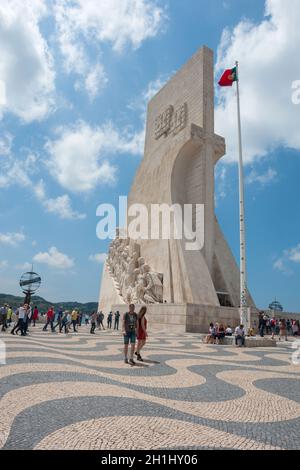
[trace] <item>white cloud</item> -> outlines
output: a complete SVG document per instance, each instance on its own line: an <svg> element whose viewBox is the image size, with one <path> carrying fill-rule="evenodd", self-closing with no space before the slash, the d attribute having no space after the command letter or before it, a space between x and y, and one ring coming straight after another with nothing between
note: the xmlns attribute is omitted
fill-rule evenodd
<svg viewBox="0 0 300 470"><path fill-rule="evenodd" d="M46 193L44 181L42 179L35 184L31 186L33 186L33 191L35 195L38 200L43 202L44 201L46 197Z"/></svg>
<svg viewBox="0 0 300 470"><path fill-rule="evenodd" d="M31 187L31 180L28 175L29 166L26 161L19 159L19 160L12 157L6 160L8 161L3 162L1 166L0 181L0 188L8 187L14 185L25 187Z"/></svg>
<svg viewBox="0 0 300 470"><path fill-rule="evenodd" d="M105 86L108 81L108 79L102 65L98 63L95 66L87 75L84 82L85 86L85 88L91 100L95 98L96 96L100 94L101 91Z"/></svg>
<svg viewBox="0 0 300 470"><path fill-rule="evenodd" d="M4 268L8 267L8 262L5 260L0 260L0 269L4 269Z"/></svg>
<svg viewBox="0 0 300 470"><path fill-rule="evenodd" d="M71 205L71 201L68 195L65 194L54 199L48 199L43 202L44 206L48 212L53 213L57 215L62 219L77 219L81 220L86 218L86 214L80 213L72 209Z"/></svg>
<svg viewBox="0 0 300 470"><path fill-rule="evenodd" d="M146 88L142 91L141 96L136 99L128 105L128 108L135 111L139 111L141 120L142 126L141 130L136 132L131 136L130 143L130 152L137 155L142 155L144 150L144 146L146 129L146 119L147 107L148 103L151 99L164 85L169 79L171 75L161 75L156 79L149 82Z"/></svg>
<svg viewBox="0 0 300 470"><path fill-rule="evenodd" d="M101 127L92 127L83 121L79 121L73 126L61 128L57 131L58 136L56 140L49 140L45 146L49 156L47 164L52 175L59 182L62 187L74 192L83 192L92 190L99 184L112 184L116 182L116 167L112 165L108 160L109 156L119 153L126 153L139 154L141 144L138 134L131 134L125 131L121 134L110 123L106 124Z"/></svg>
<svg viewBox="0 0 300 470"><path fill-rule="evenodd" d="M21 232L13 232L11 233L0 233L0 243L11 246L16 246L21 242L25 240L25 235Z"/></svg>
<svg viewBox="0 0 300 470"><path fill-rule="evenodd" d="M16 266L15 268L18 270L23 271L27 271L31 270L32 266L32 264L28 262L25 262L25 263L17 265Z"/></svg>
<svg viewBox="0 0 300 470"><path fill-rule="evenodd" d="M2 80L0 80L0 106L2 106L6 104L6 91L5 82Z"/></svg>
<svg viewBox="0 0 300 470"><path fill-rule="evenodd" d="M45 0L1 0L0 7L0 41L1 45L0 64L0 79L5 83L5 102L1 108L1 113L8 111L16 115L26 122L42 119L50 112L54 105L54 94L55 88L54 84L55 74L53 68L53 60L47 44L40 31L39 26L40 21L48 14Z"/></svg>
<svg viewBox="0 0 300 470"><path fill-rule="evenodd" d="M146 39L156 36L163 26L166 15L163 8L159 7L155 1L151 0L100 0L96 2L92 0L57 0L54 7L54 11L58 35L58 40L61 52L64 57L64 66L68 73L75 72L78 76L83 77L83 82L77 81L77 88L85 87L91 98L96 97L106 83L107 79L99 60L94 64L87 51L87 45L91 45L97 49L97 57L103 43L110 44L115 51L120 53L127 44L136 50Z"/></svg>
<svg viewBox="0 0 300 470"><path fill-rule="evenodd" d="M9 187L13 185L28 188L48 212L57 215L62 219L76 220L77 219L83 219L87 216L74 210L73 211L70 197L66 194L53 198L47 198L45 184L42 179L36 182L33 181L29 174L34 173L36 169L37 156L33 154L29 154L26 158L17 160L10 154L9 159L2 164L2 173L0 173L0 188ZM103 170L104 174L106 170L104 166ZM1 139L0 141L0 151L1 149Z"/></svg>
<svg viewBox="0 0 300 470"><path fill-rule="evenodd" d="M300 33L299 23L300 11L300 2L296 0L285 1L267 0L264 20L257 24L244 19L232 30L224 30L218 52L216 72L217 79L225 69L234 66L235 60L240 60L240 81L243 146L245 162L250 162L264 156L278 146L284 146L300 150L299 116L300 108L292 103L292 82L300 78L300 61L294 59L299 56ZM237 148L237 134L235 85L231 88L219 88L217 97L218 101L216 112L216 132L224 136L227 144L227 161L236 161L238 153Z"/></svg>
<svg viewBox="0 0 300 470"><path fill-rule="evenodd" d="M10 156L11 152L12 143L13 141L13 136L8 132L4 132L2 136L0 136L0 156Z"/></svg>
<svg viewBox="0 0 300 470"><path fill-rule="evenodd" d="M147 105L151 99L166 83L170 78L172 74L164 74L155 79L150 81L142 92L139 97L135 98L128 106L128 108L138 112L139 110L141 119L144 123L146 117Z"/></svg>
<svg viewBox="0 0 300 470"><path fill-rule="evenodd" d="M170 75L162 75L157 78L157 79L150 81L146 89L143 93L143 99L146 107L148 102L152 99L152 98L166 83L170 78Z"/></svg>
<svg viewBox="0 0 300 470"><path fill-rule="evenodd" d="M68 269L74 267L74 260L67 255L63 253L59 252L57 248L53 246L49 250L48 252L39 252L33 257L33 261L39 263L46 264L51 267L59 269Z"/></svg>
<svg viewBox="0 0 300 470"><path fill-rule="evenodd" d="M45 181L41 180L35 184L32 184L32 190L36 197L41 203L48 213L52 213L58 216L62 219L75 220L81 220L86 218L86 214L80 213L74 210L73 210L71 201L70 197L66 194L59 196L55 198L47 198L45 186L44 182Z"/></svg>
<svg viewBox="0 0 300 470"><path fill-rule="evenodd" d="M104 263L106 259L107 255L107 253L97 253L99 254L94 254L89 256L89 260L92 261L94 261L98 263Z"/></svg>
<svg viewBox="0 0 300 470"><path fill-rule="evenodd" d="M244 181L248 184L258 183L262 186L264 186L272 182L276 181L277 177L277 171L271 168L267 168L269 169L265 172L260 174L258 172L253 169L251 171L247 176Z"/></svg>
<svg viewBox="0 0 300 470"><path fill-rule="evenodd" d="M273 264L273 267L274 269L279 271L283 273L284 274L289 276L289 275L293 274L293 272L288 266L287 268L286 262L287 261L282 258L278 258Z"/></svg>
<svg viewBox="0 0 300 470"><path fill-rule="evenodd" d="M284 250L282 256L275 261L273 265L274 269L276 269L284 273L285 274L289 275L293 273L291 267L293 263L300 264L300 242L297 246L290 249Z"/></svg>
<svg viewBox="0 0 300 470"><path fill-rule="evenodd" d="M299 243L296 247L291 249L287 251L287 255L290 261L297 263L300 263L300 245Z"/></svg>
<svg viewBox="0 0 300 470"><path fill-rule="evenodd" d="M223 199L226 197L227 191L227 170L224 164L220 164L216 166L215 177L215 189L216 187L215 196L215 204L218 205L218 203L219 199Z"/></svg>

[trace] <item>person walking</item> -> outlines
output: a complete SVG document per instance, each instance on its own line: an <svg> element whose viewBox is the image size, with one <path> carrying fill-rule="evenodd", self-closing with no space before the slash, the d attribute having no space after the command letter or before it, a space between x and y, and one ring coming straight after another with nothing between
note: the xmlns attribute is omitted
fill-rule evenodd
<svg viewBox="0 0 300 470"><path fill-rule="evenodd" d="M259 314L259 333L261 337L264 337L264 330L265 326L264 317L264 313L262 310Z"/></svg>
<svg viewBox="0 0 300 470"><path fill-rule="evenodd" d="M16 330L18 326L19 320L19 308L17 308L14 313L15 320L14 323L13 327L10 333L14 335Z"/></svg>
<svg viewBox="0 0 300 470"><path fill-rule="evenodd" d="M95 311L93 311L91 315L91 325L90 334L95 334L96 323L97 319L97 312Z"/></svg>
<svg viewBox="0 0 300 470"><path fill-rule="evenodd" d="M123 319L122 326L122 330L124 341L124 362L128 364L135 365L134 356L136 339L137 327L137 315L135 311L135 305L130 303L129 307L129 311L124 314ZM128 362L128 350L129 343L131 344L130 359Z"/></svg>
<svg viewBox="0 0 300 470"><path fill-rule="evenodd" d="M7 318L6 322L8 327L12 326L11 325L13 312L12 308L8 305L7 308Z"/></svg>
<svg viewBox="0 0 300 470"><path fill-rule="evenodd" d="M96 321L97 329L100 329L101 317L101 312L98 312L97 315Z"/></svg>
<svg viewBox="0 0 300 470"><path fill-rule="evenodd" d="M288 341L287 334L286 322L285 319L281 319L279 322L279 326L280 332L279 340L280 340L284 337L285 337L285 341Z"/></svg>
<svg viewBox="0 0 300 470"><path fill-rule="evenodd" d="M140 361L144 361L143 360L140 353L145 344L148 337L147 328L147 322L146 315L147 309L144 305L140 310L137 317L137 338L138 342L137 347L135 354L138 357L136 358Z"/></svg>
<svg viewBox="0 0 300 470"><path fill-rule="evenodd" d="M120 315L119 311L117 311L115 312L114 325L114 329L117 330L119 329L119 323Z"/></svg>
<svg viewBox="0 0 300 470"><path fill-rule="evenodd" d="M7 327L7 307L8 306L4 305L0 308L0 326L2 323L2 326L1 331L5 332Z"/></svg>
<svg viewBox="0 0 300 470"><path fill-rule="evenodd" d="M87 326L89 323L89 316L87 312L85 315L85 325Z"/></svg>
<svg viewBox="0 0 300 470"><path fill-rule="evenodd" d="M287 319L286 323L287 329L287 333L288 335L293 334L292 328L292 324L290 319Z"/></svg>
<svg viewBox="0 0 300 470"><path fill-rule="evenodd" d="M37 326L36 325L36 321L38 320L39 316L39 312L37 306L35 306L33 312L32 319L33 323L33 327Z"/></svg>
<svg viewBox="0 0 300 470"><path fill-rule="evenodd" d="M64 311L62 316L61 323L61 327L60 331L61 333L64 328L64 332L66 335L69 331L69 325L70 319L68 315L68 311Z"/></svg>
<svg viewBox="0 0 300 470"><path fill-rule="evenodd" d="M78 314L76 310L74 309L71 314L71 319L73 327L73 331L77 333L78 332L76 328L77 323L78 319Z"/></svg>
<svg viewBox="0 0 300 470"><path fill-rule="evenodd" d="M57 326L59 327L59 331L61 334L62 329L62 325L63 311L62 307L59 307L56 317L56 321L57 320L55 327L54 325L54 331L57 327Z"/></svg>
<svg viewBox="0 0 300 470"><path fill-rule="evenodd" d="M51 331L54 332L55 332L53 325L54 319L54 307L50 307L46 315L46 323L43 329L43 331L47 331L48 326L50 323Z"/></svg>
<svg viewBox="0 0 300 470"><path fill-rule="evenodd" d="M269 316L267 314L266 319L266 334L269 335L271 331L271 325Z"/></svg>
<svg viewBox="0 0 300 470"><path fill-rule="evenodd" d="M18 331L21 331L21 336L25 336L24 329L24 320L28 306L26 303L24 305L19 307L17 312L16 313L18 317L18 321L17 322L13 328L11 332L13 335L18 333Z"/></svg>
<svg viewBox="0 0 300 470"><path fill-rule="evenodd" d="M274 316L273 316L270 321L271 333L271 339L275 339L276 327L276 320Z"/></svg>
<svg viewBox="0 0 300 470"><path fill-rule="evenodd" d="M299 331L299 329L298 324L296 320L293 320L292 327L292 334L293 336L297 336Z"/></svg>
<svg viewBox="0 0 300 470"><path fill-rule="evenodd" d="M24 334L27 335L28 333L28 327L31 322L32 314L32 309L30 305L27 306L27 307L25 316L23 321L24 325Z"/></svg>

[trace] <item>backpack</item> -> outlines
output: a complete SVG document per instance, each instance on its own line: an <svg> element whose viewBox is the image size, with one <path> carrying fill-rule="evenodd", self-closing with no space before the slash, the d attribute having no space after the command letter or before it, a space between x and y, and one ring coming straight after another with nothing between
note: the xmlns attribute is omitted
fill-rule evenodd
<svg viewBox="0 0 300 470"><path fill-rule="evenodd" d="M133 319L134 317L134 322L130 322L130 316L131 316L128 311L127 313L126 311L125 316L125 327L127 331L134 331L136 329L137 323L137 315L136 313L132 314Z"/></svg>

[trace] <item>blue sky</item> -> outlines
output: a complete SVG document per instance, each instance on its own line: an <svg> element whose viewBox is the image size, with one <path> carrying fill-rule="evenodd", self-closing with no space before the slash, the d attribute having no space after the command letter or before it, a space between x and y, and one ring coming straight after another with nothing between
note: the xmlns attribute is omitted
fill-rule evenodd
<svg viewBox="0 0 300 470"><path fill-rule="evenodd" d="M245 157L248 285L258 306L265 307L277 296L286 310L299 311L300 227L298 204L299 199L300 147L299 127L300 105L292 104L292 82L300 79L300 65L293 60L300 45L300 35L296 20L300 13L300 2L280 0L215 0L210 2L199 0L73 0L34 1L2 0L0 6L0 82L5 83L5 96L0 99L0 291L19 295L18 279L32 261L43 281L39 294L52 301L66 300L97 301L104 254L109 244L96 238L96 207L103 202L117 204L118 196L127 194L142 157L144 119L147 99L204 43L215 51L216 78L225 67L231 67L236 59L240 60L242 118ZM216 90L216 132L226 137L227 153L216 168L216 212L226 237L237 259L239 249L235 114L232 110L235 103L232 89Z"/></svg>

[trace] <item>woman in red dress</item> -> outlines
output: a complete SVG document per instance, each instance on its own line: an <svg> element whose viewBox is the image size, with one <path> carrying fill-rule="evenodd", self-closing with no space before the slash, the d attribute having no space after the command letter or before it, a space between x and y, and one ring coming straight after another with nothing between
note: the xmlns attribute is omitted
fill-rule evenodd
<svg viewBox="0 0 300 470"><path fill-rule="evenodd" d="M37 306L35 306L33 313L32 320L33 318L33 326L36 326L36 322L38 319L39 314Z"/></svg>
<svg viewBox="0 0 300 470"><path fill-rule="evenodd" d="M147 329L147 320L145 316L147 309L144 305L140 310L138 314L137 329L137 341L138 339L137 349L135 353L136 356L139 361L143 361L143 360L140 354L141 349L143 348L146 342L147 336L148 338Z"/></svg>

